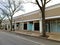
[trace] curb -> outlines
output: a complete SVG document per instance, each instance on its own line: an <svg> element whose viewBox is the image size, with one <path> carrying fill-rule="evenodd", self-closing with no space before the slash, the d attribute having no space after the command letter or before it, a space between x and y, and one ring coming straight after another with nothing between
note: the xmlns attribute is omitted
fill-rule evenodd
<svg viewBox="0 0 60 45"><path fill-rule="evenodd" d="M43 37L39 37L42 39L51 41L60 43L60 41L49 39Z"/></svg>

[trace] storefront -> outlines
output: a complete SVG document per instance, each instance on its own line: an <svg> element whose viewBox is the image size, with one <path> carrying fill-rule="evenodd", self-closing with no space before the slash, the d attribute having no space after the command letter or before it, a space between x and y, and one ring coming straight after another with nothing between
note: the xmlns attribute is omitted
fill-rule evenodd
<svg viewBox="0 0 60 45"><path fill-rule="evenodd" d="M46 24L46 28L47 32L60 32L60 19L54 19L52 20L48 20Z"/></svg>

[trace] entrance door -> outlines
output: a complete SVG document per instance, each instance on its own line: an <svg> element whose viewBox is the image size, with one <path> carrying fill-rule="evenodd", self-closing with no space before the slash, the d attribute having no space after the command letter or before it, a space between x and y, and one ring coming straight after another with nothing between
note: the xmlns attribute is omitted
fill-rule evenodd
<svg viewBox="0 0 60 45"><path fill-rule="evenodd" d="M50 23L46 23L46 32L50 32Z"/></svg>
<svg viewBox="0 0 60 45"><path fill-rule="evenodd" d="M39 31L39 23L34 23L34 30Z"/></svg>
<svg viewBox="0 0 60 45"><path fill-rule="evenodd" d="M27 30L27 24L24 24L24 30Z"/></svg>
<svg viewBox="0 0 60 45"><path fill-rule="evenodd" d="M57 25L57 32L60 32L60 22L58 22Z"/></svg>
<svg viewBox="0 0 60 45"><path fill-rule="evenodd" d="M16 25L17 30L19 30L20 26L19 22L18 24L17 22Z"/></svg>
<svg viewBox="0 0 60 45"><path fill-rule="evenodd" d="M32 25L34 24L30 23L29 26L29 30L32 30Z"/></svg>
<svg viewBox="0 0 60 45"><path fill-rule="evenodd" d="M53 23L52 24L52 32L57 32L57 26L55 22Z"/></svg>

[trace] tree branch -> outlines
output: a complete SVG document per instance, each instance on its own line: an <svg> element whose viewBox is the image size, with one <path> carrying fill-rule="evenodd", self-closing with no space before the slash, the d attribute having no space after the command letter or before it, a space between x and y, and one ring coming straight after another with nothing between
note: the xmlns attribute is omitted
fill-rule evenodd
<svg viewBox="0 0 60 45"><path fill-rule="evenodd" d="M50 2L52 0L50 0L46 2L46 4Z"/></svg>
<svg viewBox="0 0 60 45"><path fill-rule="evenodd" d="M42 5L43 7L43 0L41 0Z"/></svg>
<svg viewBox="0 0 60 45"><path fill-rule="evenodd" d="M42 8L39 3L38 0L36 0L37 5L38 5L42 12Z"/></svg>
<svg viewBox="0 0 60 45"><path fill-rule="evenodd" d="M11 15L11 11L8 6L6 6L1 3L0 4L2 4L2 7L3 5L6 10L5 11L6 15L7 14L6 11L8 10L10 13ZM0 8L0 9L4 10L1 8ZM10 4L9 3L9 5L10 5Z"/></svg>
<svg viewBox="0 0 60 45"><path fill-rule="evenodd" d="M5 10L1 8L0 8L2 11L8 18L10 21L9 15L6 10Z"/></svg>

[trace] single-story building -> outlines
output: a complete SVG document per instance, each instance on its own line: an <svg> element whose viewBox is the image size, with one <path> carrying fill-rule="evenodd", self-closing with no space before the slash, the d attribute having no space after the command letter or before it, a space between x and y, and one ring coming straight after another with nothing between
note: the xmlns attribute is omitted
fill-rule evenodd
<svg viewBox="0 0 60 45"><path fill-rule="evenodd" d="M42 30L42 21L41 14L40 10L36 10L36 11L31 12L21 15L20 15L16 17L15 16L13 20L13 24L12 28L16 30L22 30L35 31L39 31L41 34ZM46 8L45 18L46 20L46 31L49 32L60 32L60 4L57 4ZM4 28L5 29L6 27L6 31L8 29L10 29L10 24L8 20L4 20L6 21L3 21L3 25L5 25Z"/></svg>

